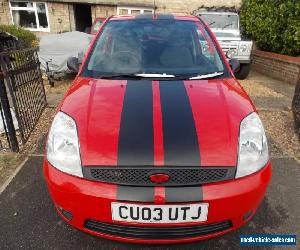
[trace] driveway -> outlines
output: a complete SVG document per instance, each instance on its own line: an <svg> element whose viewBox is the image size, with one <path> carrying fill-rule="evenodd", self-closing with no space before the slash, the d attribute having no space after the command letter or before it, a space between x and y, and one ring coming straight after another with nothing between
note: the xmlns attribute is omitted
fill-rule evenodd
<svg viewBox="0 0 300 250"><path fill-rule="evenodd" d="M292 116L290 116L290 106L292 91L293 86L278 86L277 81L252 72L248 80L241 82L253 98L257 105L265 125L271 146L271 153L273 165L273 177L265 198L253 219L245 227L221 237L194 243L175 245L139 245L115 242L91 236L74 229L62 221L56 213L47 191L42 174L42 148L39 144L34 155L29 156L28 160L5 190L0 196L0 249L103 249L107 250L130 249L190 249L240 249L239 240L239 234L297 234L299 240L300 232L300 216L299 212L300 202L300 174L299 153L299 140L294 136L293 129ZM260 249L275 249L270 247L260 247ZM275 116L275 121L270 119Z"/></svg>

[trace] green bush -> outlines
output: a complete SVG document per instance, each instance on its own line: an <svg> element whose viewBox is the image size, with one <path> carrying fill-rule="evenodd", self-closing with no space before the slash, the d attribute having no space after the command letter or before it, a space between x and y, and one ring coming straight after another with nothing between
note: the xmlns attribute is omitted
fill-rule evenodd
<svg viewBox="0 0 300 250"><path fill-rule="evenodd" d="M244 29L247 36L255 40L258 47L263 50L268 51L295 56L300 56L300 0L243 0L240 16L241 20L241 24Z"/></svg>
<svg viewBox="0 0 300 250"><path fill-rule="evenodd" d="M20 27L12 25L0 25L0 31L7 32L21 40L25 47L31 47L35 45L36 43L37 38L35 34L30 31L24 29Z"/></svg>

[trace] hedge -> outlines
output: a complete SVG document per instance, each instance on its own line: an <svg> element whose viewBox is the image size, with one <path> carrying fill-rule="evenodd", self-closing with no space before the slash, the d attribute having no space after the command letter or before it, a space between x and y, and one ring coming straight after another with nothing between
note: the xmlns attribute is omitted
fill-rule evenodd
<svg viewBox="0 0 300 250"><path fill-rule="evenodd" d="M240 13L241 23L242 26L246 35L256 41L257 46L262 50L295 56L300 56L300 0L243 0Z"/></svg>
<svg viewBox="0 0 300 250"><path fill-rule="evenodd" d="M33 33L32 32L20 27L12 25L0 25L0 31L7 32L21 40L23 45L27 47L31 47L36 45L37 38L35 34Z"/></svg>

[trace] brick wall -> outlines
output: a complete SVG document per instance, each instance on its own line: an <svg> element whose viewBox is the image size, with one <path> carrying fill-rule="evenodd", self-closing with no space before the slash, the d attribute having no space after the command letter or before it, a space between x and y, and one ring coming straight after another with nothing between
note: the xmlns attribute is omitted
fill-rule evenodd
<svg viewBox="0 0 300 250"><path fill-rule="evenodd" d="M96 5L92 5L91 9L92 15L92 21L94 21L96 17L99 17L104 18L108 17L112 15L116 15L117 13L117 6L112 6Z"/></svg>
<svg viewBox="0 0 300 250"><path fill-rule="evenodd" d="M0 0L0 24L12 24L11 16L9 7L9 3L8 0Z"/></svg>
<svg viewBox="0 0 300 250"><path fill-rule="evenodd" d="M277 79L282 80L291 84L296 84L298 79L300 81L300 58L283 55L269 52L265 52L257 50L254 50L252 54L252 67L256 70L264 74L268 75Z"/></svg>

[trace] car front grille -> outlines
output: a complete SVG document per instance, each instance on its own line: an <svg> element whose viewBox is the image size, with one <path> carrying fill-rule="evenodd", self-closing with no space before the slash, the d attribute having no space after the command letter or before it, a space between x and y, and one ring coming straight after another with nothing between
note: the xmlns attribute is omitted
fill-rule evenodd
<svg viewBox="0 0 300 250"><path fill-rule="evenodd" d="M159 168L159 167L150 168L144 167L145 168L125 167L83 167L84 177L88 179L101 182L117 184L122 185L145 186L155 186L159 185L168 186L192 186L221 181L233 179L235 175L235 167L221 167L217 168L213 167L197 167L189 168L185 167L183 168L175 167L171 168L163 167ZM153 183L151 182L149 177L154 174L165 174L169 176L169 180L166 182L161 184Z"/></svg>
<svg viewBox="0 0 300 250"><path fill-rule="evenodd" d="M229 49L233 49L236 50L238 49L238 45L237 43L227 42L223 42L219 41L220 46L225 54Z"/></svg>
<svg viewBox="0 0 300 250"><path fill-rule="evenodd" d="M119 224L105 223L97 221L91 220L87 220L84 225L85 228L95 232L125 238L132 238L145 239L160 240L177 239L192 238L209 235L217 233L222 232L231 228L232 226L231 222L227 221L215 223L198 225L190 226L166 227L146 227L123 225Z"/></svg>

